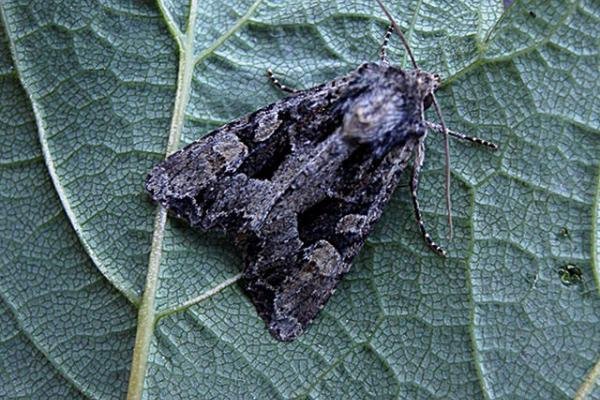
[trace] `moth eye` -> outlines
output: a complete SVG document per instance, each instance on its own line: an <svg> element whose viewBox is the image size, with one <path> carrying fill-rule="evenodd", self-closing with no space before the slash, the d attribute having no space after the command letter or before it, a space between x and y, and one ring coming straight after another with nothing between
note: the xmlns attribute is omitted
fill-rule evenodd
<svg viewBox="0 0 600 400"><path fill-rule="evenodd" d="M433 102L433 96L432 94L429 94L424 98L423 103L424 109L427 109L431 106Z"/></svg>

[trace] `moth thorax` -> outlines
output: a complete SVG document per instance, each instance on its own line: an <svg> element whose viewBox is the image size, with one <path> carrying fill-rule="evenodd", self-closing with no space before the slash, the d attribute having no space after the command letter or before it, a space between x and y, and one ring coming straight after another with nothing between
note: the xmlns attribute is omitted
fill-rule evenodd
<svg viewBox="0 0 600 400"><path fill-rule="evenodd" d="M381 135L391 131L403 116L402 108L404 104L403 99L398 97L394 92L389 90L373 90L362 94L353 101L348 111L344 116L343 128L343 132L345 136L359 141L363 143L375 140Z"/></svg>

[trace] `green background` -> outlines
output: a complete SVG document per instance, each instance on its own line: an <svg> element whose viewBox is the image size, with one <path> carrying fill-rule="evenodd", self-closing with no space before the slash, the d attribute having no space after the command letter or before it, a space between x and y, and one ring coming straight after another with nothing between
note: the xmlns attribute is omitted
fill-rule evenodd
<svg viewBox="0 0 600 400"><path fill-rule="evenodd" d="M596 1L518 1L505 12L499 0L386 1L404 30L422 68L442 75L445 83L438 96L449 127L500 143L497 153L458 142L451 143L455 236L448 241L443 194L443 153L440 135L431 134L420 195L426 221L433 236L450 252L446 261L429 251L420 239L405 186L399 188L347 277L305 335L289 345L275 342L236 283L222 285L241 271L241 258L222 236L197 232L170 218L164 224L142 188L145 175L168 151L283 96L266 79L265 69L271 66L286 84L303 89L348 72L361 62L377 60L379 44L388 22L374 1L261 1L235 0L180 3L165 1L1 1L0 9L0 398L123 398L126 394L148 398L502 398L553 399L584 397L600 399L600 310L598 252L600 134L600 4ZM390 48L392 63L409 66L395 37ZM563 273L567 265L575 266L581 278ZM148 275L151 289L141 300ZM199 296L205 300L188 307Z"/></svg>

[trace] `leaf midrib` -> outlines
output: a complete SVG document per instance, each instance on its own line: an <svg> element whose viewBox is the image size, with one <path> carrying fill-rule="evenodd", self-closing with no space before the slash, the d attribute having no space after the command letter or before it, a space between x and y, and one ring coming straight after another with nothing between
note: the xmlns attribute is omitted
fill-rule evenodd
<svg viewBox="0 0 600 400"><path fill-rule="evenodd" d="M225 41L230 36L241 28L263 1L256 0L243 16L228 30L197 56L194 53L194 39L196 30L197 14L197 0L191 0L190 5L185 35L178 30L170 14L160 0L159 6L169 29L175 40L179 49L179 64L176 95L166 150L166 157L178 149L185 120L185 112L189 99L194 68L197 63L203 60ZM164 207L158 206L155 219L145 287L138 313L136 336L131 367L127 398L131 400L142 399L150 346L157 317L155 302L156 292L158 286L161 256L167 215L167 211ZM240 274L231 279L238 280Z"/></svg>
<svg viewBox="0 0 600 400"><path fill-rule="evenodd" d="M167 210L159 205L155 216L151 247L149 258L145 287L138 313L136 334L127 393L127 399L141 399L142 397L150 347L153 334L156 312L155 307L156 291L158 286L161 256L167 215ZM176 94L166 150L166 156L174 152L179 144L184 121L185 109L188 103L193 69L193 53L195 25L197 16L196 7L196 0L191 0L185 36L176 33L175 40L179 50L179 63ZM173 34L173 25L168 14L163 14L171 30ZM160 11L164 11L162 6Z"/></svg>

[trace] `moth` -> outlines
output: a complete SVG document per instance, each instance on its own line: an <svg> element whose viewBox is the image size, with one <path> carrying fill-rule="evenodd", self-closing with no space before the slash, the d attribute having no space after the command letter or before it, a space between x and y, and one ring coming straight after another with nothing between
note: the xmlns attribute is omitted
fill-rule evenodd
<svg viewBox="0 0 600 400"><path fill-rule="evenodd" d="M330 297L380 217L404 170L410 165L412 173L410 188L417 222L426 244L438 254L445 255L444 250L433 241L425 228L417 196L419 177L425 154L424 142L429 131L439 132L448 135L496 149L495 144L446 129L434 95L441 82L439 75L420 70L402 33L389 13L378 0L391 24L384 36L379 63L367 62L345 75L310 89L294 90L283 85L268 71L273 84L290 95L217 129L173 154L150 171L145 185L152 198L175 216L198 228L225 232L244 253L243 287L274 338L281 341L290 341L301 335ZM394 30L399 35L414 67L408 71L389 64L386 48ZM440 124L424 120L424 111L433 105L438 113ZM449 169L447 161L446 189L448 201Z"/></svg>

